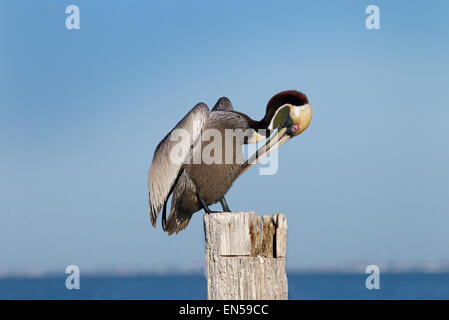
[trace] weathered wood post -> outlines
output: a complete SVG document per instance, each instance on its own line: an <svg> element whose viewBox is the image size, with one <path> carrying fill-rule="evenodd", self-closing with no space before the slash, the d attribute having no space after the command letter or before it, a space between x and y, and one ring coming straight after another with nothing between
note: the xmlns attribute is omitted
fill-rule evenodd
<svg viewBox="0 0 449 320"><path fill-rule="evenodd" d="M253 212L227 212L223 213L204 214L204 221L206 252L207 293L207 299L240 299L245 300L274 299L288 299L288 287L285 266L286 242L286 234L287 226L285 216L281 214L266 215L262 216L262 227L260 221L260 216Z"/></svg>

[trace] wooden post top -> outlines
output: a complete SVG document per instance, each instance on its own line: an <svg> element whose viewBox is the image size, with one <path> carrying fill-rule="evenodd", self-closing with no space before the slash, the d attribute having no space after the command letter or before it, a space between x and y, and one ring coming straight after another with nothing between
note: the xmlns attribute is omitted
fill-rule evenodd
<svg viewBox="0 0 449 320"><path fill-rule="evenodd" d="M254 212L223 212L219 213L204 214L204 220L206 243L206 249L211 255L222 256L243 256L254 257L258 256L276 258L284 258L286 254L286 235L287 225L285 215L280 213L279 214L267 215L262 216L262 225L259 216Z"/></svg>

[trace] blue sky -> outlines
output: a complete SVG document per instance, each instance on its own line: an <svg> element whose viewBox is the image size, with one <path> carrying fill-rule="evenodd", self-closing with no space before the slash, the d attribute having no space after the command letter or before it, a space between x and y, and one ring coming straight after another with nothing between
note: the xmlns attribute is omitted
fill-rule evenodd
<svg viewBox="0 0 449 320"><path fill-rule="evenodd" d="M236 109L258 120L263 117L268 99L280 90L295 89L305 92L315 109L314 118L307 132L280 148L278 174L262 177L254 167L237 181L226 197L232 210L253 210L260 214L284 212L288 222L288 268L341 266L357 262L373 264L397 263L401 265L449 261L449 26L447 1L230 1L220 3L208 1L41 1L1 1L0 6L0 269L30 270L35 268L63 270L71 263L84 269L142 268L146 270L197 269L204 265L204 242L202 213L195 214L187 230L171 237L151 227L147 205L147 173L156 144L200 100L212 107L220 96L229 96ZM81 30L65 29L65 8L72 3L80 6ZM372 3L380 7L381 30L365 29L365 8Z"/></svg>

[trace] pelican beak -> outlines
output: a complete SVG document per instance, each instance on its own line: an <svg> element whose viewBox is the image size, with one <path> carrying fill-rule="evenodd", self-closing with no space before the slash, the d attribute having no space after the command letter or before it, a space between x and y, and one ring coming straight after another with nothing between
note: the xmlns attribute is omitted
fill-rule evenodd
<svg viewBox="0 0 449 320"><path fill-rule="evenodd" d="M278 148L292 138L300 134L307 129L312 119L313 113L313 109L311 105L307 104L302 106L289 106L290 110L287 115L283 124L279 126L273 135L268 139L266 143L253 154L242 166L242 170L240 174L246 171L250 167L255 164L262 158Z"/></svg>

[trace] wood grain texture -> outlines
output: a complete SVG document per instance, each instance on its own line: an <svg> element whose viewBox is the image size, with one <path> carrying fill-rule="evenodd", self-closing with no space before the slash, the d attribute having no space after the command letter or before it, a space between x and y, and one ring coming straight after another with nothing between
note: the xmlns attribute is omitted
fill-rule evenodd
<svg viewBox="0 0 449 320"><path fill-rule="evenodd" d="M255 212L234 212L232 213L213 213L204 215L204 222L206 249L206 264L208 299L239 299L248 300L271 299L288 299L288 286L285 268L286 234L287 225L284 214L266 215L262 216L262 227L260 218Z"/></svg>

